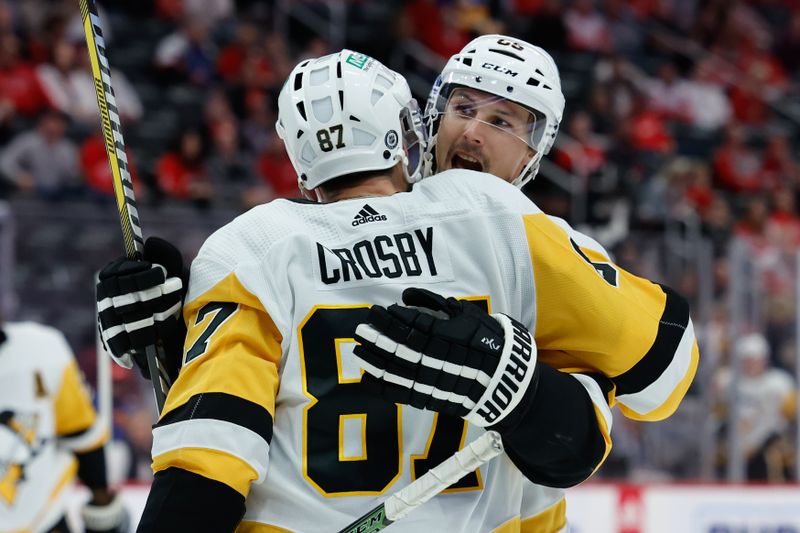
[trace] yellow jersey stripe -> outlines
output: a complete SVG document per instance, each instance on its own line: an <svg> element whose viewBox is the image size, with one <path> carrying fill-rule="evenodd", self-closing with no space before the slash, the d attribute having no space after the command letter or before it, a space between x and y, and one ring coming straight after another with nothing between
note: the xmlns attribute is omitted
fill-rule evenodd
<svg viewBox="0 0 800 533"><path fill-rule="evenodd" d="M236 529L236 533L292 533L291 531L278 526L251 521L245 521L243 520Z"/></svg>
<svg viewBox="0 0 800 533"><path fill-rule="evenodd" d="M520 533L555 533L561 531L567 525L566 510L566 501L562 498L561 500L537 515L522 520L520 524Z"/></svg>
<svg viewBox="0 0 800 533"><path fill-rule="evenodd" d="M76 362L72 359L65 367L60 386L54 398L55 429L56 435L61 436L80 432L88 429L94 424L96 416L89 393L86 388L82 379Z"/></svg>
<svg viewBox="0 0 800 533"><path fill-rule="evenodd" d="M282 337L272 319L254 295L246 290L232 272L209 290L185 306L184 313L188 326L188 331L184 352L189 352L199 343L205 346L203 353L193 359L181 369L179 376L170 390L162 414L162 418L197 395L210 392L221 393L244 399L263 407L273 416L279 380L278 367L280 362ZM197 318L203 306L217 302L238 302L238 308L206 338L201 338L216 316L211 312L198 322Z"/></svg>
<svg viewBox="0 0 800 533"><path fill-rule="evenodd" d="M250 489L250 484L258 478L256 471L245 461L235 456L216 450L201 448L190 448L186 447L170 451L154 456L152 467L155 473L171 467L180 468L225 484L237 491L246 498Z"/></svg>

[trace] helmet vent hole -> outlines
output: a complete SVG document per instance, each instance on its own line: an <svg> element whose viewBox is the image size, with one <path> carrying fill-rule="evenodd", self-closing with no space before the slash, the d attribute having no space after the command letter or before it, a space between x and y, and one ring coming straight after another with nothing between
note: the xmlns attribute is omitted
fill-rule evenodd
<svg viewBox="0 0 800 533"><path fill-rule="evenodd" d="M314 116L319 122L325 123L329 121L333 115L333 105L330 97L314 100L311 103Z"/></svg>
<svg viewBox="0 0 800 533"><path fill-rule="evenodd" d="M338 93L339 95L340 106L343 111L344 107L344 92L340 90Z"/></svg>
<svg viewBox="0 0 800 533"><path fill-rule="evenodd" d="M548 90L552 90L553 89L549 86L545 84L544 86L543 84L543 88Z"/></svg>
<svg viewBox="0 0 800 533"><path fill-rule="evenodd" d="M514 90L515 89L511 86L507 86L506 88L507 92L512 93Z"/></svg>
<svg viewBox="0 0 800 533"><path fill-rule="evenodd" d="M531 85L532 86L537 87L540 85L540 81L536 79L532 78L529 78L527 82L527 85Z"/></svg>
<svg viewBox="0 0 800 533"><path fill-rule="evenodd" d="M301 152L300 157L303 162L307 164L311 164L316 158L316 154L314 150L309 142L305 142L303 148Z"/></svg>
<svg viewBox="0 0 800 533"><path fill-rule="evenodd" d="M389 90L391 87L393 82L385 76L384 76L380 74L376 77L375 83L385 90Z"/></svg>
<svg viewBox="0 0 800 533"><path fill-rule="evenodd" d="M352 128L353 136L353 144L357 146L371 146L374 142L377 137L363 130L356 128Z"/></svg>
<svg viewBox="0 0 800 533"><path fill-rule="evenodd" d="M371 103L373 106L381 99L384 94L383 92L377 89L373 89L371 95Z"/></svg>
<svg viewBox="0 0 800 533"><path fill-rule="evenodd" d="M391 154L389 150L385 150L383 153L384 160L385 159L390 159L391 155Z"/></svg>
<svg viewBox="0 0 800 533"><path fill-rule="evenodd" d="M351 115L350 114L349 119L355 122L361 122L360 119L359 119L353 115Z"/></svg>
<svg viewBox="0 0 800 533"><path fill-rule="evenodd" d="M470 67L472 66L472 58L463 58L462 62L465 66Z"/></svg>
<svg viewBox="0 0 800 533"><path fill-rule="evenodd" d="M342 77L341 62L337 62L336 68L336 72L337 78L341 79Z"/></svg>
<svg viewBox="0 0 800 533"><path fill-rule="evenodd" d="M540 69L536 68L535 71L538 75L543 76L544 76L543 72Z"/></svg>
<svg viewBox="0 0 800 533"><path fill-rule="evenodd" d="M467 53L474 54L476 51L476 49L472 49L466 52Z"/></svg>
<svg viewBox="0 0 800 533"><path fill-rule="evenodd" d="M498 53L499 54L516 59L520 61L524 61L522 57L518 56L518 55L506 50L496 49L489 49L490 52Z"/></svg>
<svg viewBox="0 0 800 533"><path fill-rule="evenodd" d="M298 130L296 138L299 139L304 133L304 131L302 130Z"/></svg>
<svg viewBox="0 0 800 533"><path fill-rule="evenodd" d="M311 71L310 76L310 84L313 86L318 86L323 84L328 81L329 77L329 68L319 68Z"/></svg>
<svg viewBox="0 0 800 533"><path fill-rule="evenodd" d="M302 72L298 72L295 76L294 81L294 90L297 91L301 89L302 87Z"/></svg>
<svg viewBox="0 0 800 533"><path fill-rule="evenodd" d="M303 119L303 120L307 120L304 103L302 102L298 102L297 105L297 109Z"/></svg>

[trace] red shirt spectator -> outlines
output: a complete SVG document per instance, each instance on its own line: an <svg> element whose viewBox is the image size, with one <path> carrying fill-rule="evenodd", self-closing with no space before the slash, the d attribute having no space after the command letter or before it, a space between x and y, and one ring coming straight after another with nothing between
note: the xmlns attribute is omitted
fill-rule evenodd
<svg viewBox="0 0 800 533"><path fill-rule="evenodd" d="M592 136L592 124L590 115L583 111L578 111L570 120L567 129L568 134L562 137L563 141L559 143L555 158L558 165L577 175L587 177L600 170L606 162L606 154L604 149L598 141Z"/></svg>
<svg viewBox="0 0 800 533"><path fill-rule="evenodd" d="M645 151L663 153L670 153L674 148L674 142L671 135L664 125L663 121L657 112L647 109L643 109L633 114L630 118L630 122L629 139L632 147L640 151Z"/></svg>
<svg viewBox="0 0 800 533"><path fill-rule="evenodd" d="M469 41L469 34L457 28L457 14L451 7L441 6L434 0L415 0L406 6L406 13L410 18L415 29L415 37L442 57L448 58L461 50Z"/></svg>
<svg viewBox="0 0 800 533"><path fill-rule="evenodd" d="M202 157L204 152L202 135L194 130L189 130L182 132L178 152L166 152L158 161L156 167L157 182L160 190L169 196L181 199L210 199L212 193L205 163Z"/></svg>
<svg viewBox="0 0 800 533"><path fill-rule="evenodd" d="M741 127L734 124L727 129L725 142L714 152L713 166L716 178L721 185L728 190L736 193L745 192L755 192L763 189L763 183L760 178L761 160L756 152L748 147L744 141L744 133Z"/></svg>
<svg viewBox="0 0 800 533"><path fill-rule="evenodd" d="M273 189L274 193L277 197L295 198L300 195L298 188L298 176L285 151L282 142L277 135L273 135L266 150L262 154L258 162L258 171L265 182Z"/></svg>
<svg viewBox="0 0 800 533"><path fill-rule="evenodd" d="M80 147L79 158L80 168L87 185L93 190L110 196L114 195L113 177L106 153L104 137L99 134L86 139ZM140 189L135 167L129 153L127 153L128 167L134 185L135 193L140 195Z"/></svg>
<svg viewBox="0 0 800 533"><path fill-rule="evenodd" d="M33 117L49 105L48 101L38 79L34 66L19 57L19 40L13 33L6 33L0 36L0 107L4 104L11 105L16 113L30 117Z"/></svg>

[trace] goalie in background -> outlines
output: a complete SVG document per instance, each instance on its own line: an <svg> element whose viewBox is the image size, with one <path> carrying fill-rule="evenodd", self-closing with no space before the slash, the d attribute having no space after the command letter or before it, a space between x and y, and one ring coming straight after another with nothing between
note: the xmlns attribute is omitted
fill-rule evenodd
<svg viewBox="0 0 800 533"><path fill-rule="evenodd" d="M121 500L107 487L106 466L103 446L108 438L108 430L95 427L96 413L71 350L62 334L53 328L31 322L5 323L0 319L0 532L67 533L71 531L66 519L66 509L75 475L90 489L91 499L81 511L86 532L124 532L128 530L128 516Z"/></svg>

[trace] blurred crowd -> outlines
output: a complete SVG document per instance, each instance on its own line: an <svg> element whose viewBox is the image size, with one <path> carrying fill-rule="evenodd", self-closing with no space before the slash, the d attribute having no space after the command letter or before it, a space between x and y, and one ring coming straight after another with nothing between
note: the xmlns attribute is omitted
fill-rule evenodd
<svg viewBox="0 0 800 533"><path fill-rule="evenodd" d="M201 210L243 210L277 197L296 197L296 176L275 132L276 96L288 72L301 58L321 55L343 46L373 55L406 76L421 103L446 59L479 33L509 33L550 50L560 69L568 105L551 161L571 178L570 193L556 186L547 167L525 190L546 211L591 228L610 223L614 206L623 204L627 231L659 231L674 224L682 235L699 234L710 241L714 307L700 339L718 344L713 392L723 407L736 357L728 329L732 245L742 246L760 291L758 323L745 324L742 334L757 331L765 338L758 355L764 371L783 372L792 392L795 368L796 254L800 244L798 133L800 126L800 4L795 0L457 0L269 2L250 0L112 0L100 2L100 12L139 202L144 205L185 205ZM113 191L100 130L92 77L76 0L0 0L0 198L61 202L113 203ZM138 431L142 407L131 399L117 411L118 427L134 457L147 458L149 431ZM610 244L622 266L647 276L642 256L621 236ZM679 278L675 287L695 302L700 295L696 271ZM775 431L788 443L793 412L781 396L780 423ZM757 479L785 480L792 470L790 452L784 469L758 469ZM120 397L141 395L128 374L118 373ZM720 407L719 438L724 442L729 410ZM344 12L346 25L334 31L335 14ZM128 477L141 477L146 468L132 464ZM582 211L574 208L577 194L584 199Z"/></svg>

